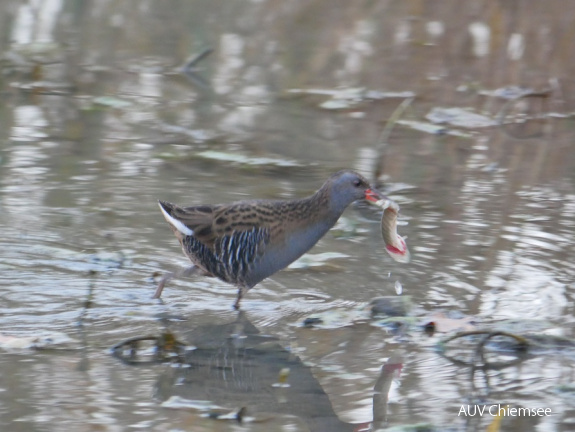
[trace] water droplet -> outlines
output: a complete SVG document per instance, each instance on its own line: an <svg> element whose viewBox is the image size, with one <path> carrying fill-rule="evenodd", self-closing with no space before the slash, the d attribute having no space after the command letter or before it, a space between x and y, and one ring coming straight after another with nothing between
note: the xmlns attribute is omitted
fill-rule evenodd
<svg viewBox="0 0 575 432"><path fill-rule="evenodd" d="M398 281L396 281L395 284L395 288L397 295L401 295L402 293L402 286L400 282Z"/></svg>

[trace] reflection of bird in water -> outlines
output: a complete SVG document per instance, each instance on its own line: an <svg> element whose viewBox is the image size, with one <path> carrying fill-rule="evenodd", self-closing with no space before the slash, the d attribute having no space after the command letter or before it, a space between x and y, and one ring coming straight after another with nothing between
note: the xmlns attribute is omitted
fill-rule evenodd
<svg viewBox="0 0 575 432"><path fill-rule="evenodd" d="M187 344L193 345L195 349L185 350L183 362L190 367L166 368L154 386L154 398L161 401L161 407L200 411L208 418L249 423L269 422L274 425L278 416L287 415L294 421L301 422L297 430L340 432L353 432L366 429L370 423L352 424L340 420L327 393L312 372L313 368L284 346L281 339L261 333L250 321L243 311L239 311L234 321L222 323L221 314L211 318L218 324L206 324L186 329L185 336ZM383 366L373 389L373 430L384 427L388 418L387 412L388 394L393 381L399 377L403 362L401 353L392 352L389 359ZM196 401L211 401L199 408ZM182 335L187 324L180 328Z"/></svg>
<svg viewBox="0 0 575 432"><path fill-rule="evenodd" d="M345 170L332 175L319 190L307 198L290 200L252 200L220 205L203 205L183 208L170 203L159 201L160 209L180 242L185 253L195 266L188 270L187 274L202 271L238 287L238 296L234 306L237 310L244 294L261 281L287 266L313 247L336 222L349 204L359 199L363 199L376 203L387 198L371 187L368 181L356 172ZM160 297L164 286L171 276L163 277L154 295L155 299Z"/></svg>

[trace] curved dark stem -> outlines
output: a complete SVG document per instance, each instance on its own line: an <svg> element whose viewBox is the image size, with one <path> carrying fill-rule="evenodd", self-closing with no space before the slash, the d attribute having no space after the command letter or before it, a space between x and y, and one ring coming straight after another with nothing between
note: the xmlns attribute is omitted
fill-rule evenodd
<svg viewBox="0 0 575 432"><path fill-rule="evenodd" d="M90 278L87 295L85 300L77 322L78 330L80 334L81 346L81 358L77 366L77 370L84 372L88 370L90 366L88 351L88 345L87 336L84 324L84 321L88 311L93 305L94 290L96 271L90 270L88 274Z"/></svg>
<svg viewBox="0 0 575 432"><path fill-rule="evenodd" d="M514 365L524 360L520 357L510 362L496 363L490 363L486 358L484 349L487 342L491 339L498 336L510 337L516 341L523 352L529 347L530 343L527 338L511 333L502 331L476 330L475 331L463 332L458 333L440 342L439 347L442 352L446 357L445 352L446 349L445 344L459 338L469 336L484 335L477 344L473 353L473 357L469 363L455 359L451 359L455 362L462 365L470 366L469 377L472 396L479 399L488 395L491 391L490 386L488 369L497 369ZM483 395L480 395L475 382L476 373L479 369L484 373L485 387Z"/></svg>
<svg viewBox="0 0 575 432"><path fill-rule="evenodd" d="M476 335L486 335L490 336L483 339L483 345L491 338L497 336L504 336L512 338L516 340L520 345L525 346L531 345L527 338L507 332L502 331L480 330L473 330L475 331L460 332L441 341L440 342L441 348L444 349L443 346L449 342L458 338Z"/></svg>
<svg viewBox="0 0 575 432"><path fill-rule="evenodd" d="M541 91L534 91L523 94L506 102L497 115L497 122L506 135L516 139L528 139L540 137L544 135L543 129L529 134L522 135L510 129L510 127L519 124L514 122L506 122L507 115L517 103L528 98L528 102L537 99L541 100L541 109L543 112L543 104L547 102L552 93L552 89L548 88ZM542 113L537 116L526 119L529 121L533 121L537 120L546 121L546 116Z"/></svg>
<svg viewBox="0 0 575 432"><path fill-rule="evenodd" d="M209 90L210 88L209 84L197 73L196 65L214 51L212 48L206 48L198 54L193 56L189 58L181 69L181 72L196 86L205 90Z"/></svg>
<svg viewBox="0 0 575 432"><path fill-rule="evenodd" d="M520 352L524 354L534 342L530 341L526 338L512 333L502 331L476 330L475 331L461 332L451 336L438 343L438 348L441 354L456 364L463 366L472 366L478 369L486 370L489 369L497 370L517 364L524 360L524 356L519 356L515 359L511 361L501 362L489 362L485 360L484 347L488 340L494 337L499 336L509 337L517 341ZM446 344L456 339L469 336L474 336L476 335L486 335L478 343L476 347L471 361L467 361L452 357L446 354ZM481 361L481 365L477 366L478 360L478 356Z"/></svg>
<svg viewBox="0 0 575 432"><path fill-rule="evenodd" d="M377 185L377 179L380 177L384 159L385 152L387 148L390 135L397 121L411 104L415 98L414 97L410 97L403 100L402 102L395 110L387 121L385 126L380 135L376 144L376 156L374 160L373 171L373 183Z"/></svg>
<svg viewBox="0 0 575 432"><path fill-rule="evenodd" d="M205 58L214 51L210 47L206 48L198 54L191 56L186 62L182 68L182 72L186 73L195 68L195 65Z"/></svg>

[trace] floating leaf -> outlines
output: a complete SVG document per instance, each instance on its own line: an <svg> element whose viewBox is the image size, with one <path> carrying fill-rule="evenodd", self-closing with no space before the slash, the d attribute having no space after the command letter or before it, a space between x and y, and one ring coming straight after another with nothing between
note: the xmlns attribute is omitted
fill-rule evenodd
<svg viewBox="0 0 575 432"><path fill-rule="evenodd" d="M132 103L128 101L109 96L100 96L93 99L93 104L98 105L104 106L112 108L126 108L132 105Z"/></svg>
<svg viewBox="0 0 575 432"><path fill-rule="evenodd" d="M372 299L370 303L371 311L371 315L374 317L378 316L393 317L404 317L408 315L411 308L411 300L409 296L395 297L397 296L383 296Z"/></svg>
<svg viewBox="0 0 575 432"><path fill-rule="evenodd" d="M405 126L418 131L439 135L449 135L461 137L466 138L470 138L473 136L471 134L455 130L448 129L442 126L438 126L431 123L421 121L409 120L404 120L400 119L396 121L397 124Z"/></svg>
<svg viewBox="0 0 575 432"><path fill-rule="evenodd" d="M180 409L190 409L202 411L205 411L217 409L223 408L207 400L195 400L187 399L177 396L171 396L169 399L161 403L161 406L165 408Z"/></svg>
<svg viewBox="0 0 575 432"><path fill-rule="evenodd" d="M509 100L518 98L527 94L533 93L534 89L524 87L514 86L509 86L491 90L483 90L479 91L480 95L500 98Z"/></svg>
<svg viewBox="0 0 575 432"><path fill-rule="evenodd" d="M412 98L416 96L415 92L410 91L396 92L385 92L373 90L365 91L365 97L369 99L379 100L393 98Z"/></svg>
<svg viewBox="0 0 575 432"><path fill-rule="evenodd" d="M426 116L426 118L433 123L440 124L450 124L453 126L472 129L479 128L489 127L498 125L497 121L487 116L475 113L470 109L455 107L448 108L434 107Z"/></svg>
<svg viewBox="0 0 575 432"><path fill-rule="evenodd" d="M325 109L334 110L347 109L351 108L355 104L350 101L342 99L330 99L320 104L319 107Z"/></svg>
<svg viewBox="0 0 575 432"><path fill-rule="evenodd" d="M35 335L15 336L0 334L0 349L11 350L34 349L69 349L78 346L78 342L67 335L67 334L59 332L40 332Z"/></svg>
<svg viewBox="0 0 575 432"><path fill-rule="evenodd" d="M349 109L362 102L369 100L379 100L391 98L410 98L415 96L415 93L409 91L403 92L386 92L374 90L367 90L363 88L344 88L340 89L290 89L287 93L307 95L323 95L332 97L319 105L320 108L331 110L338 110Z"/></svg>
<svg viewBox="0 0 575 432"><path fill-rule="evenodd" d="M221 161L236 163L244 165L253 165L255 166L266 165L284 167L296 167L301 166L299 163L293 160L287 159L264 157L252 157L240 154L236 152L226 152L210 150L197 153L194 155L200 158Z"/></svg>

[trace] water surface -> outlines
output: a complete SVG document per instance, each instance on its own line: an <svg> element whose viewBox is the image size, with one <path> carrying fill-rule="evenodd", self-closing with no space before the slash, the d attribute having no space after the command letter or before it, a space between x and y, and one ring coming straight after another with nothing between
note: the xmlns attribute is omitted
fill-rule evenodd
<svg viewBox="0 0 575 432"><path fill-rule="evenodd" d="M547 336L573 337L575 186L573 70L571 4L562 0L516 7L488 2L427 4L416 2L217 2L195 1L146 2L15 1L2 2L0 138L0 348L0 426L8 431L115 430L361 430L373 421L374 428L425 422L441 430L485 430L495 418L459 416L462 405L481 403L552 409L552 416L504 419L505 431L567 431L575 421L571 344L533 352L521 363L476 377L474 393L467 368L439 355L434 346L451 330L426 337L419 324L441 317L470 317L476 328L505 326ZM204 278L175 280L167 286L161 303L151 299L159 274L189 265L155 204L159 198L182 204L216 203L249 198L294 198L312 193L333 172L349 166L372 178L403 207L400 234L407 236L413 259L409 265L394 263L383 250L377 208L351 205L340 224L310 252L346 254L321 266L284 270L251 291L244 300L241 316L231 310L236 290L220 281ZM130 338L160 334L167 329L191 347L189 364L125 364L110 354L111 346ZM396 296L397 281L413 306L411 325L381 326L362 311L374 297ZM487 126L467 117L433 125L426 117L435 108L460 108L484 116ZM378 140L384 126L404 99L416 96L394 127L383 150ZM247 423L206 418L217 407L228 413L247 406ZM213 52L182 74L182 65L208 48ZM282 368L289 368L289 388L273 387ZM532 95L509 103L510 85ZM312 329L300 325L308 317L322 317L324 324Z"/></svg>

